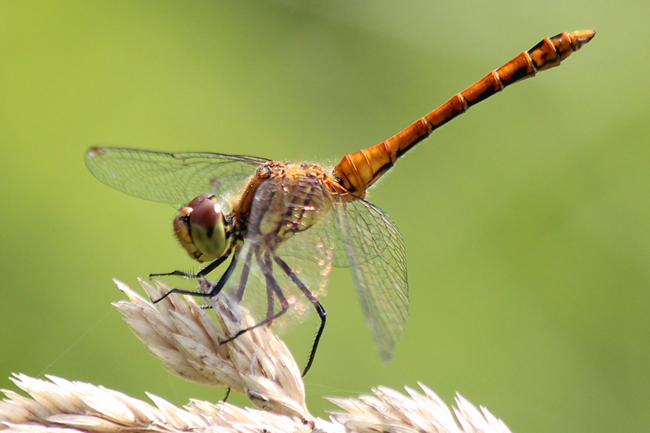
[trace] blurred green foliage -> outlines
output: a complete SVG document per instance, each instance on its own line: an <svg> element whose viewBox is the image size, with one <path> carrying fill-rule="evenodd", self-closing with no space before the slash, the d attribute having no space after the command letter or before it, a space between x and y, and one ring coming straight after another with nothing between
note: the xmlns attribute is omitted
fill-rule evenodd
<svg viewBox="0 0 650 433"><path fill-rule="evenodd" d="M640 431L650 423L646 405L650 395L650 194L650 103L647 77L650 3L627 1L613 3L565 0L540 2L344 1L51 1L5 0L0 3L0 267L2 285L0 301L0 387L11 388L9 373L48 374L105 385L142 399L146 390L182 406L191 397L218 401L225 391L189 384L166 373L129 332L109 303L122 298L109 279L118 277L133 286L149 273L196 267L175 244L169 223L175 213L171 207L137 200L103 186L86 171L82 156L89 145L102 144L170 151L208 151L252 155L285 160L337 162L342 155L382 141L545 36L587 27L599 31L595 39L560 67L506 90L435 133L409 155L372 191L371 200L387 211L401 228L407 248L412 305L408 328L391 364L383 367L372 345L347 270L335 271L325 303L329 313L328 326L314 367L306 379L310 409L319 416L332 407L321 396L357 394L379 384L398 388L423 381L450 403L455 391L490 409L515 431ZM304 365L315 330L315 319L287 334L287 340Z"/></svg>

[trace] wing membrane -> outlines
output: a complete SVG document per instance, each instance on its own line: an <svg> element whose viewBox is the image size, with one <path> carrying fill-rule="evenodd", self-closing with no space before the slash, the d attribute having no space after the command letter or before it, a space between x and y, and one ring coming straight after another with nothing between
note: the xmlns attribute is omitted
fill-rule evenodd
<svg viewBox="0 0 650 433"><path fill-rule="evenodd" d="M374 341L384 362L390 361L395 347L403 333L409 310L409 302L406 261L403 239L396 225L384 211L364 200L347 202L340 198L334 207L352 272L354 277L357 294L365 314Z"/></svg>
<svg viewBox="0 0 650 433"><path fill-rule="evenodd" d="M121 148L93 148L86 154L86 164L93 175L102 182L127 194L148 200L167 203L177 206L185 204L198 195L211 192L220 197L236 191L255 171L257 166L266 162L266 159L253 157L212 153L169 153Z"/></svg>

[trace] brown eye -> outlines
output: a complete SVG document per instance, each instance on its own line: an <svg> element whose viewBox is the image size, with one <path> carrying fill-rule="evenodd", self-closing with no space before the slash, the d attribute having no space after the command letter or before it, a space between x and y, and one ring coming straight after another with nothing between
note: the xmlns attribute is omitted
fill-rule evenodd
<svg viewBox="0 0 650 433"><path fill-rule="evenodd" d="M204 194L195 198L185 207L180 210L180 215L175 218L174 227L176 234L181 244L191 257L201 262L205 262L215 260L223 254L227 246L227 239L222 209L217 199L211 194Z"/></svg>

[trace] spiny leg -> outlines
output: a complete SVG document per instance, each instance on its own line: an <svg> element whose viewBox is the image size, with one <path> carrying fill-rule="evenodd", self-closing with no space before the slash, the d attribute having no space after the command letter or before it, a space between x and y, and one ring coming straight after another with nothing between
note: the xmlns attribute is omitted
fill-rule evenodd
<svg viewBox="0 0 650 433"><path fill-rule="evenodd" d="M227 256L224 256L217 259L212 262L205 268L195 274L189 273L183 271L177 270L172 272L166 273L154 273L149 275L149 278L161 276L178 276L190 278L198 278L202 277L206 275L215 269L224 262L227 258Z"/></svg>
<svg viewBox="0 0 650 433"><path fill-rule="evenodd" d="M290 267L278 256L274 252L273 256L275 261L282 269L292 281L312 303L317 311L321 321L321 323L311 350L307 364L302 374L302 378L307 374L313 363L318 345L325 328L327 312L315 296L311 292L298 277Z"/></svg>
<svg viewBox="0 0 650 433"><path fill-rule="evenodd" d="M211 288L210 292L207 293L190 291L181 289L174 288L165 294L157 300L153 301L154 303L158 303L173 293L179 294L183 294L202 297L209 298L216 296L223 288L231 276L236 266L238 256L237 251L235 251L232 258L231 262L226 271L221 277L219 281ZM223 262L223 260L219 259L216 261L212 263L214 263L220 260Z"/></svg>
<svg viewBox="0 0 650 433"><path fill-rule="evenodd" d="M266 319L248 328L239 331L233 336L219 343L224 344L230 342L247 332L260 327L271 323L276 319L280 317L288 311L288 302L273 275L272 263L271 262L267 251L266 256L268 261L264 261L258 254L257 262L265 277L267 289L267 296L271 298L276 295L282 309L277 313L273 315L273 307L268 311ZM272 295L268 293L272 291Z"/></svg>

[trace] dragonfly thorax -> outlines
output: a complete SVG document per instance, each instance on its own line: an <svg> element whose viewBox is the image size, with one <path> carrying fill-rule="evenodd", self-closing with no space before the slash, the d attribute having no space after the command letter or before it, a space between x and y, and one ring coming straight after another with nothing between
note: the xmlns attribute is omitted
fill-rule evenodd
<svg viewBox="0 0 650 433"><path fill-rule="evenodd" d="M182 246L192 258L200 262L212 261L222 256L228 247L229 239L226 228L226 221L220 204L213 194L204 194L195 198L186 206L180 209L180 214L175 217L173 224L175 233Z"/></svg>

